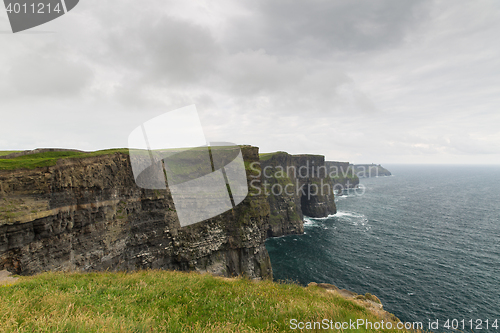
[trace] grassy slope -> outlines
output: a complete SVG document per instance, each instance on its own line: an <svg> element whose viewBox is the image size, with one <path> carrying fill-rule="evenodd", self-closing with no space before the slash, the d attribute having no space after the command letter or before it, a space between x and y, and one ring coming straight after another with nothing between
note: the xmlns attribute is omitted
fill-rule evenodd
<svg viewBox="0 0 500 333"><path fill-rule="evenodd" d="M362 318L375 322L380 320L373 316L363 307L330 293L318 287L305 288L294 284L280 284L269 281L256 282L245 279L224 279L206 275L168 271L142 271L131 273L92 273L88 274L66 273L46 273L32 277L21 277L19 282L10 286L0 288L0 331L5 332L201 332L277 332L290 331L290 319L294 318L300 321L320 321L325 318L337 321L347 321Z"/></svg>
<svg viewBox="0 0 500 333"><path fill-rule="evenodd" d="M72 152L49 152L27 155L18 157L11 159L0 159L0 170L30 169L34 169L40 167L54 166L59 158L83 158L95 156L111 154L119 152L128 154L128 149L108 149L104 150L86 153Z"/></svg>

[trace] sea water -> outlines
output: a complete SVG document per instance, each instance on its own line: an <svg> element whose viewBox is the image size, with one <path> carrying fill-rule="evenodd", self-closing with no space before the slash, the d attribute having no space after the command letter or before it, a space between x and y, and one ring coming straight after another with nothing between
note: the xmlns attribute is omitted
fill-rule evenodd
<svg viewBox="0 0 500 333"><path fill-rule="evenodd" d="M396 165L387 167L394 176L360 179L365 191L350 191L348 195L336 197L338 213L327 218L317 219L304 217L305 234L269 239L266 243L271 259L275 280L291 280L305 285L312 281L328 283L362 294L368 292L380 297L386 311L393 313L403 321L424 322L440 320L440 331L446 331L442 326L448 319L469 322L473 319L473 329L477 333L477 323L482 322L482 331L500 332L500 166L411 166ZM486 330L486 319L490 326L497 318L499 327ZM469 326L465 331L471 331Z"/></svg>

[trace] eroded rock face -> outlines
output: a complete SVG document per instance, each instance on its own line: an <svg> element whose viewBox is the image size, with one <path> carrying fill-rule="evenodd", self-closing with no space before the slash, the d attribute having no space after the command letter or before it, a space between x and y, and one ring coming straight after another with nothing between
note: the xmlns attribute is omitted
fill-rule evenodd
<svg viewBox="0 0 500 333"><path fill-rule="evenodd" d="M304 233L303 224L303 216L316 217L325 217L336 212L333 190L334 183L327 173L324 156L318 155L291 155L285 152L278 152L264 156L261 160L262 173L261 178L263 186L267 191L267 196L271 212L269 223L268 236L273 237L291 234L300 234Z"/></svg>
<svg viewBox="0 0 500 333"><path fill-rule="evenodd" d="M230 276L243 274L253 278L272 278L272 271L269 257L264 244L269 226L269 205L263 193L250 195L237 207L209 220L181 228L169 190L147 190L139 188L135 185L128 155L116 153L112 155L58 160L57 166L28 170L0 171L0 270L5 269L17 274L27 275L49 270L95 271L104 270L130 270L151 268L208 271L219 275ZM245 146L242 150L245 162L250 163L259 161L258 148ZM255 189L261 187L260 179L248 177Z"/></svg>

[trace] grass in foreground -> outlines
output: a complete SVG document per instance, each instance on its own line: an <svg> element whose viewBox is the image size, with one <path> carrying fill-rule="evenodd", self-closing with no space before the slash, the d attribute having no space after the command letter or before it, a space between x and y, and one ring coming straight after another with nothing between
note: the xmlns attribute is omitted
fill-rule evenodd
<svg viewBox="0 0 500 333"><path fill-rule="evenodd" d="M319 287L306 288L293 284L280 284L269 281L256 282L246 279L224 279L202 274L165 271L142 271L131 273L46 273L32 277L21 277L19 282L13 285L0 288L0 331L5 332L211 332L290 332L290 320L294 318L300 321L320 321L325 318L337 321L346 321L364 318L373 322L381 320L373 316L363 307L327 292ZM361 329L355 332L365 332Z"/></svg>

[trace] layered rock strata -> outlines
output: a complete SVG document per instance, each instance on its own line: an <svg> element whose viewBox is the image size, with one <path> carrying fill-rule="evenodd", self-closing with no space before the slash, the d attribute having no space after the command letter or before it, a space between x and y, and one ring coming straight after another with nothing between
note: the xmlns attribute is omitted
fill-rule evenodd
<svg viewBox="0 0 500 333"><path fill-rule="evenodd" d="M269 257L265 247L269 218L269 206L263 194L254 193L261 187L260 180L251 178L254 192L235 208L203 222L181 228L169 190L147 190L136 187L128 154L117 154L74 159L60 159L55 166L26 170L0 171L0 270L6 269L13 273L27 275L49 270L64 271L134 270L151 268L206 271L225 276L244 275L254 278L272 278L272 271ZM258 162L258 148L246 146L242 148L245 163Z"/></svg>

